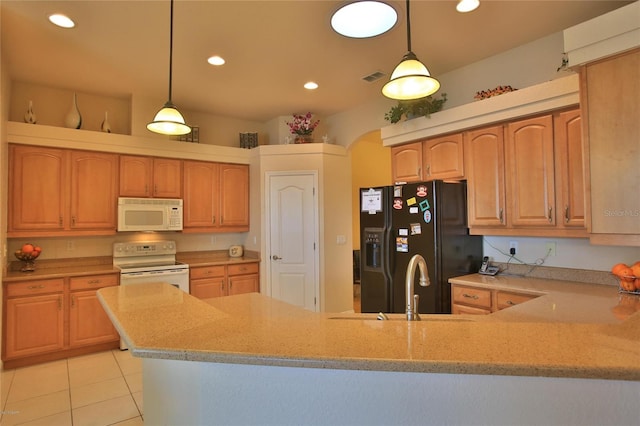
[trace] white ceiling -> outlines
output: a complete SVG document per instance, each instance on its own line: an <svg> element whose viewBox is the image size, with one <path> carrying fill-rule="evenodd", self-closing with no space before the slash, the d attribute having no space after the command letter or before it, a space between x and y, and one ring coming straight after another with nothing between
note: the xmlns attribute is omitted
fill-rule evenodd
<svg viewBox="0 0 640 426"><path fill-rule="evenodd" d="M310 111L325 117L381 97L381 87L406 51L405 1L388 1L399 13L399 23L385 35L369 39L347 39L333 32L329 25L330 15L346 1L213 1L176 0L174 10L173 100L179 108L263 122L281 115ZM13 78L22 81L112 96L141 96L166 102L168 91L169 35L169 1L139 0L12 1L0 0L2 54ZM435 77L452 70L556 32L629 3L611 0L482 1L478 10L463 15L455 11L456 0L441 1L413 0L411 4L412 49ZM77 28L66 30L55 27L46 20L52 12L64 13L76 20ZM214 53L224 57L228 63L221 67L212 67L205 60ZM376 71L383 71L387 76L371 84L361 78ZM302 87L307 80L315 80L321 86L311 93Z"/></svg>

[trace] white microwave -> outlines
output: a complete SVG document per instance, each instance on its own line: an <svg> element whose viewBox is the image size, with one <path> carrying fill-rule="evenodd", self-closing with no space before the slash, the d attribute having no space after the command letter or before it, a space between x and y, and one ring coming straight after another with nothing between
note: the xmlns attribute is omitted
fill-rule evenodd
<svg viewBox="0 0 640 426"><path fill-rule="evenodd" d="M118 197L118 231L178 231L183 229L183 199L136 198Z"/></svg>

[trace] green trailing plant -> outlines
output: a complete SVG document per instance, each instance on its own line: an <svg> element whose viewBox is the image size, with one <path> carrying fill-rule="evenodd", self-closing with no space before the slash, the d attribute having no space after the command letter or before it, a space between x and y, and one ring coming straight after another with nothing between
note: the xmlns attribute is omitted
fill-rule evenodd
<svg viewBox="0 0 640 426"><path fill-rule="evenodd" d="M415 100L405 101L398 101L398 104L392 107L385 115L385 119L393 124L399 122L403 116L407 119L424 116L425 117L429 117L431 113L439 112L443 107L447 100L447 96L446 93L442 93L440 98L434 98L433 96L429 96Z"/></svg>

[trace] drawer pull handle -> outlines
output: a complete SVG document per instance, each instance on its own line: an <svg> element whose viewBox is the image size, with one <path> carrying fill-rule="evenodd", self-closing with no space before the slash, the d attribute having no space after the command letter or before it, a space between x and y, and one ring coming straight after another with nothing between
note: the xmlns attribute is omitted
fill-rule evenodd
<svg viewBox="0 0 640 426"><path fill-rule="evenodd" d="M102 281L99 279L92 279L94 280L90 280L89 279L88 284L98 284Z"/></svg>
<svg viewBox="0 0 640 426"><path fill-rule="evenodd" d="M569 223L570 219L569 214L569 207L567 204L565 207L565 223Z"/></svg>
<svg viewBox="0 0 640 426"><path fill-rule="evenodd" d="M504 223L503 220L503 208L500 208L499 211L499 220L501 224Z"/></svg>
<svg viewBox="0 0 640 426"><path fill-rule="evenodd" d="M463 297L468 298L475 300L478 300L479 298L479 296L474 294L475 295L470 295L466 293L463 293Z"/></svg>
<svg viewBox="0 0 640 426"><path fill-rule="evenodd" d="M549 207L548 219L549 223L552 223L553 221L552 215L553 209L552 207Z"/></svg>
<svg viewBox="0 0 640 426"><path fill-rule="evenodd" d="M510 300L506 300L508 301L504 302L508 305L514 306L515 304L516 306L516 303Z"/></svg>
<svg viewBox="0 0 640 426"><path fill-rule="evenodd" d="M41 289L45 288L45 285L41 285L43 284L39 285L32 285L27 287L27 289L32 290Z"/></svg>

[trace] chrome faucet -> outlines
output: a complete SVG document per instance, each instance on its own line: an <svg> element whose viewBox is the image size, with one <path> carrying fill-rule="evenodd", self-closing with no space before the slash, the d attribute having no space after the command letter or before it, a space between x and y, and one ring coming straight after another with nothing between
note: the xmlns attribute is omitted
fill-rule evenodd
<svg viewBox="0 0 640 426"><path fill-rule="evenodd" d="M420 273L419 284L424 287L430 285L430 281L428 275L428 269L424 258L420 255L414 255L410 260L407 267L406 276L406 313L407 321L417 321L421 319L418 313L419 294L414 294L414 280L413 280L417 265Z"/></svg>

